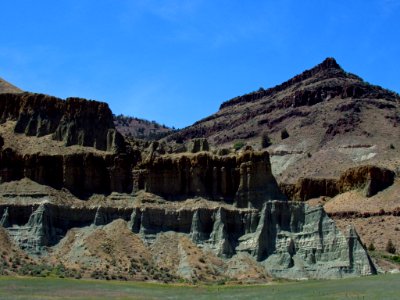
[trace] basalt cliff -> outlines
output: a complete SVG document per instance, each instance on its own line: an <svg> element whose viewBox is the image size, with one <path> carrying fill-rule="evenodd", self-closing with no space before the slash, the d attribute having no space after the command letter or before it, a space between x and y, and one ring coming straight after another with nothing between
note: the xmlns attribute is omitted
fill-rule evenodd
<svg viewBox="0 0 400 300"><path fill-rule="evenodd" d="M364 218L388 216L396 218L400 215L393 207L368 216L354 212L346 214L329 206L328 198L338 202L351 192L373 200L397 185L396 170L389 165L359 164L342 167L338 176L304 177L289 181L276 174L276 155L304 155L271 146L266 149L249 143L240 149L217 145L212 135L191 136L189 128L158 141L140 140L121 135L115 127L116 122L106 103L74 98L63 100L45 95L14 91L0 93L0 243L3 263L0 269L2 274L46 275L62 269L67 276L133 280L181 281L215 281L265 282L274 277L294 279L321 278L337 278L376 274L378 269L366 250L365 242L347 218L357 216ZM292 88L294 97L277 98L280 106L270 110L298 107L309 107L336 97L365 96L368 89L353 75L345 75L333 60L327 60L321 65L275 88L244 96L223 104L221 110L248 104ZM296 92L293 87L311 79L317 87L321 80L327 80L330 88ZM355 81L352 88L337 88L343 75ZM380 102L397 101L396 95L376 88L378 95L390 96L390 100L381 98Z"/></svg>

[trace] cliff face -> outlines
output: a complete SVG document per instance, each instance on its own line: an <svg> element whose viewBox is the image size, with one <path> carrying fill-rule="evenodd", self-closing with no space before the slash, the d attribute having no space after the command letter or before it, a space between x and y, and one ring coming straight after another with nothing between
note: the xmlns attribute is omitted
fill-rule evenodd
<svg viewBox="0 0 400 300"><path fill-rule="evenodd" d="M31 136L41 136L52 134L53 139L64 142L65 146L76 145L92 147L100 150L109 151L118 151L122 149L124 145L122 136L115 130L113 122L112 114L106 103L91 101L75 98L69 98L65 101L46 95L25 93L17 94L9 94L0 94L0 124L10 120L17 121L14 129L15 133L21 133Z"/></svg>
<svg viewBox="0 0 400 300"><path fill-rule="evenodd" d="M282 191L289 199L301 201L305 201L309 199L324 196L333 197L339 194L353 190L360 190L365 197L370 197L385 189L393 184L395 176L393 171L383 168L368 165L348 169L337 179L300 178L295 184L279 184Z"/></svg>
<svg viewBox="0 0 400 300"><path fill-rule="evenodd" d="M247 151L238 156L216 156L206 152L199 153L195 155L181 155L161 156L142 163L134 173L136 190L143 189L148 192L156 194L169 199L181 199L198 196L234 204L238 207L248 207L261 208L264 202L268 200L284 199L271 172L268 153Z"/></svg>
<svg viewBox="0 0 400 300"><path fill-rule="evenodd" d="M20 247L31 253L38 254L46 252L46 247L53 247L60 243L70 229L77 227L95 228L109 224L118 219L126 220L129 229L150 245L155 241L156 236L164 232L175 232L188 237L204 251L211 251L223 259L231 260L243 255L249 255L262 265L268 273L278 277L293 278L339 278L343 277L374 274L376 271L353 228L344 235L336 229L333 221L326 215L321 207L311 208L301 203L272 201L265 204L260 211L251 209L243 210L222 208L224 207L171 210L158 207L112 208L103 207L91 208L75 208L45 204L33 207L5 206L0 207L1 213L6 220L3 224Z"/></svg>
<svg viewBox="0 0 400 300"><path fill-rule="evenodd" d="M41 184L50 186L57 189L65 188L79 197L85 197L94 194L110 194L111 192L132 193L132 168L138 158L133 155L129 156L125 154L112 154L102 155L90 153L80 153L64 155L46 155L41 153L29 155L21 155L8 148L0 151L0 178L1 182L7 182L15 180L19 180L25 177Z"/></svg>

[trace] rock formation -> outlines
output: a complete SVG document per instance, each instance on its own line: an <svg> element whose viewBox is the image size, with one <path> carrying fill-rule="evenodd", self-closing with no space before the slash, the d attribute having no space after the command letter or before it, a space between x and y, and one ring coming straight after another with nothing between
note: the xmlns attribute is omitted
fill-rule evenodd
<svg viewBox="0 0 400 300"><path fill-rule="evenodd" d="M333 197L341 193L353 190L360 190L365 197L370 197L385 189L393 184L395 176L393 171L383 168L368 165L348 169L341 175L339 179L302 178L299 179L296 184L280 184L280 187L283 192L289 199L302 201L323 196Z"/></svg>
<svg viewBox="0 0 400 300"><path fill-rule="evenodd" d="M183 199L191 197L200 196L208 199L233 203L238 207L250 207L261 208L265 200L284 199L271 173L268 152L260 152L246 151L237 156L216 156L205 152L194 155L185 154L157 157L151 160L143 162L134 173L135 190L143 189L148 192L159 195L168 199Z"/></svg>
<svg viewBox="0 0 400 300"><path fill-rule="evenodd" d="M113 122L112 114L106 103L104 103L76 98L69 98L64 101L60 99L46 95L29 93L9 94L0 94L0 124L10 120L16 121L14 129L15 133L21 133L31 136L41 136L52 134L53 140L63 141L65 146L76 145L92 147L100 150L109 151L119 151L124 145L122 136L115 130Z"/></svg>
<svg viewBox="0 0 400 300"><path fill-rule="evenodd" d="M309 207L305 203L287 201L287 198L303 200L324 195L331 196L354 189L361 189L365 196L371 196L393 183L394 173L387 169L370 166L351 168L338 179L301 179L297 184L285 183L278 186L272 171L270 157L267 151L255 151L248 145L239 152L211 150L205 137L191 141L187 147L177 142L169 145L166 141L145 141L125 140L115 129L112 116L107 104L70 97L65 101L45 95L26 93L0 93L0 222L15 243L28 254L46 260L48 255L58 253L47 262L65 261L80 269L82 261L100 269L102 259L108 258L105 268L118 269L130 276L142 268L133 257L136 252L141 253L139 262L146 261L146 274L151 274L150 265L160 263L168 257L171 261L168 268L162 271L172 278L199 279L229 276L236 280L237 265L255 266L257 278L265 279L266 275L295 279L312 278L336 278L374 274L376 270L354 229L350 228L346 233L340 232L321 207ZM318 66L273 89L247 95L223 104L222 109L255 102L264 97L290 88L290 94L280 95L278 103L268 104L268 109L287 109L291 111L266 123L260 119L255 121L272 127L292 116L306 116L310 113L300 109L334 98L353 96L368 98L375 90L392 100L397 96L360 83L358 78L347 74L331 58ZM314 89L291 90L298 84L312 85L316 75L319 80L327 80L330 84ZM45 189L43 193L24 190L28 182ZM326 126L330 136L343 129L338 121L336 126ZM201 271L200 263L206 264L206 278L197 274L194 265ZM25 145L34 145L39 140L42 148L25 150ZM115 248L130 254L125 257L117 257ZM352 84L343 86L336 81L351 80ZM297 136L293 130L285 142ZM196 261L188 254L201 254ZM196 131L188 128L195 135L203 130ZM244 118L255 118L249 113ZM209 131L218 130L217 124ZM132 249L124 249L126 243ZM153 259L149 253L157 253ZM296 155L305 154L300 150Z"/></svg>
<svg viewBox="0 0 400 300"><path fill-rule="evenodd" d="M217 255L228 260L242 253L248 253L265 268L267 272L275 276L295 279L304 278L340 278L350 276L368 275L377 273L353 228L346 235L337 230L334 223L325 213L321 207L312 208L302 203L293 203L285 201L267 201L261 210L249 209L230 209L219 207L212 209L208 208L171 210L152 206L121 209L103 207L79 209L49 204L42 204L36 207L0 207L4 215L8 214L9 223L7 228L18 245L30 253L37 255L46 252L46 248L54 245L73 228L93 225L100 226L106 225L118 219L126 220L129 229L138 234L148 243L153 243L155 236L163 232L176 232L187 236L204 249L212 251Z"/></svg>
<svg viewBox="0 0 400 300"><path fill-rule="evenodd" d="M203 151L209 151L209 145L207 139L201 138L199 139L193 139L190 143L189 148L189 152L194 153L200 152Z"/></svg>
<svg viewBox="0 0 400 300"><path fill-rule="evenodd" d="M338 179L347 169L369 165L394 170L400 157L400 147L398 136L400 136L400 96L396 93L368 83L359 77L343 70L333 58L328 58L320 64L275 87L259 90L234 98L223 103L217 112L165 138L165 140L189 142L191 139L206 138L211 148L232 148L239 142L257 149L265 147L270 153L273 173L279 184L294 184L302 178ZM271 143L262 145L263 136L268 136ZM282 139L281 132L291 132L288 137Z"/></svg>

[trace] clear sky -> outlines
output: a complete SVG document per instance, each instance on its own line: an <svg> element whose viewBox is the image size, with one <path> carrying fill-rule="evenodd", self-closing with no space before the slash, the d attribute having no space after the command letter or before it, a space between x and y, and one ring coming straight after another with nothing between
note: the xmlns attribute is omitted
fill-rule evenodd
<svg viewBox="0 0 400 300"><path fill-rule="evenodd" d="M369 82L400 92L400 0L267 0L263 1L215 0L25 0L3 0L0 5L0 76L24 90L49 94L63 98L76 96L108 102L113 112L154 120L169 126L184 127L217 111L222 102L236 96L256 90L260 87L269 88L319 63L328 56L334 57L345 70L357 74Z"/></svg>

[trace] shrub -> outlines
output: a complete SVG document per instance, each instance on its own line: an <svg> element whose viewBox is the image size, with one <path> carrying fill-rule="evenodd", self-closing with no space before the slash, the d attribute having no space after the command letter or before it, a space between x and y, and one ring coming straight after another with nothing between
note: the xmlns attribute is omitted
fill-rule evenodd
<svg viewBox="0 0 400 300"><path fill-rule="evenodd" d="M371 242L368 247L368 251L375 251L376 249L373 243Z"/></svg>
<svg viewBox="0 0 400 300"><path fill-rule="evenodd" d="M385 248L388 253L395 254L396 252L396 248L391 239L389 239L387 243L386 248Z"/></svg>
<svg viewBox="0 0 400 300"><path fill-rule="evenodd" d="M233 146L233 147L235 150L239 150L245 146L245 143L243 141L240 141L236 142Z"/></svg>
<svg viewBox="0 0 400 300"><path fill-rule="evenodd" d="M272 144L270 139L267 133L263 133L261 137L261 144L262 148L266 148L270 146Z"/></svg>
<svg viewBox="0 0 400 300"><path fill-rule="evenodd" d="M281 139L283 140L289 137L289 134L286 128L284 128L281 132Z"/></svg>

